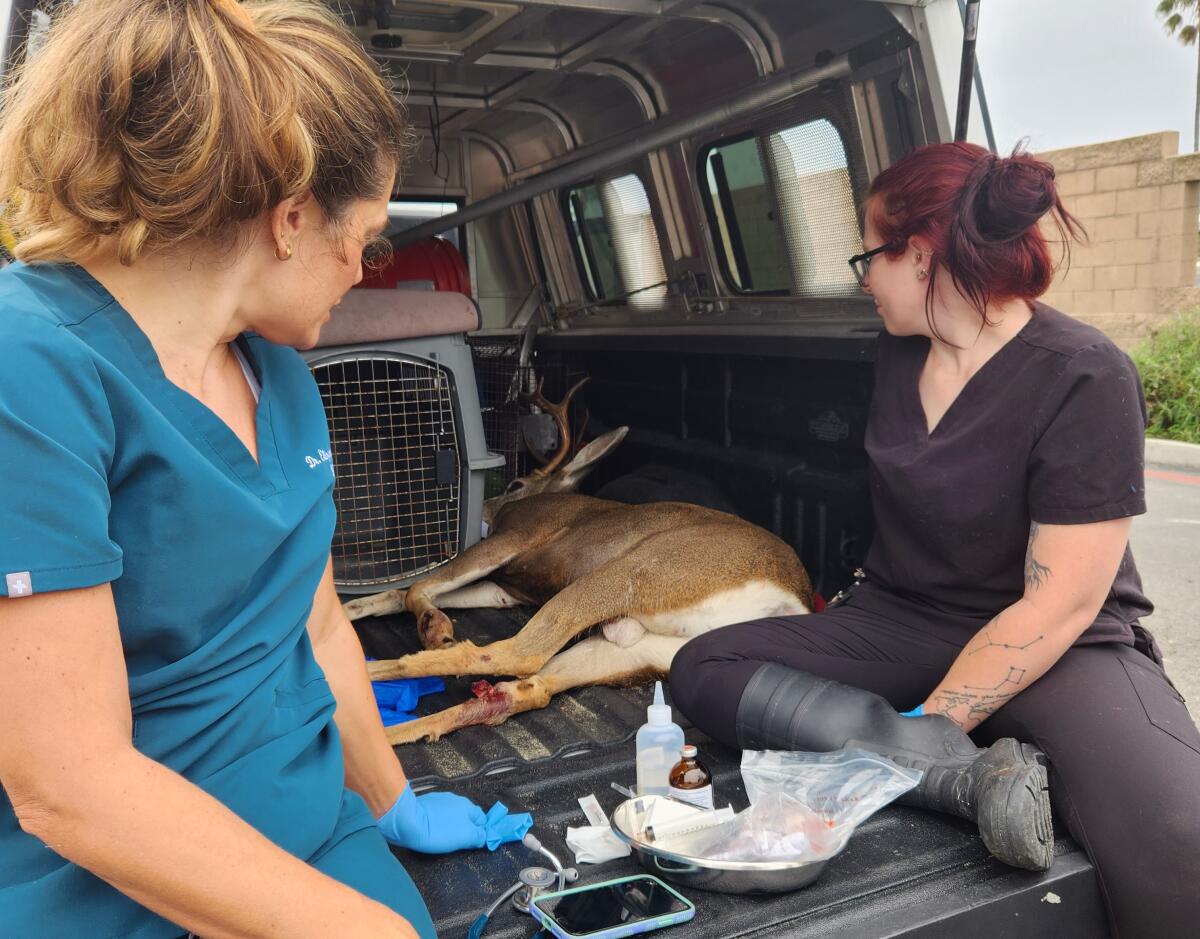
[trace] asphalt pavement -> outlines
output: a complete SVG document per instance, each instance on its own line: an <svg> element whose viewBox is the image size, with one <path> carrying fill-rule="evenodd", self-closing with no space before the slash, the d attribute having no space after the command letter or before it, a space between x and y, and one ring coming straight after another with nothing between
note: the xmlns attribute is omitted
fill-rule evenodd
<svg viewBox="0 0 1200 939"><path fill-rule="evenodd" d="M1151 459L1146 479L1148 513L1135 519L1131 539L1134 556L1147 594L1155 605L1155 613L1142 621L1155 635L1163 651L1167 672L1188 703L1193 719L1200 720L1200 588L1200 467L1157 464Z"/></svg>

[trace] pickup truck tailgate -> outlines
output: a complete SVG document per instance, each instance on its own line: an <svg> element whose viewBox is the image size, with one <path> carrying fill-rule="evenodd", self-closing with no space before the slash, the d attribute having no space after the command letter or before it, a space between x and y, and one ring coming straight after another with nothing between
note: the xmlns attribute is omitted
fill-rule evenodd
<svg viewBox="0 0 1200 939"><path fill-rule="evenodd" d="M1100 939L1108 935L1093 868L1081 849L1060 833L1053 867L1046 875L1012 869L989 858L972 825L952 817L891 805L866 822L816 883L795 893L769 896L735 896L684 890L697 907L696 919L682 927L691 936L715 939L751 935L806 937L934 937ZM634 736L650 700L650 687L617 689L590 687L559 695L545 709L519 715L497 727L468 727L437 742L402 746L396 749L416 790L440 788L462 793L486 808L498 799L514 811L533 812L537 837L568 866L575 862L565 843L566 827L587 824L576 799L592 792L609 812L623 799L608 783L634 784ZM443 939L463 937L471 923L528 866L545 866L545 861L519 844L434 858L396 851L424 896ZM747 805L739 771L740 754L682 723L714 775L718 804ZM393 657L419 649L411 617L404 615L357 623L368 656ZM529 610L471 610L455 614L457 636L482 644L511 634L523 624ZM537 934L534 922L505 903L494 916L485 935L497 939L523 939ZM580 865L580 884L641 872L633 857L597 865ZM467 698L471 679L448 679L446 692L422 699L420 713L431 713Z"/></svg>

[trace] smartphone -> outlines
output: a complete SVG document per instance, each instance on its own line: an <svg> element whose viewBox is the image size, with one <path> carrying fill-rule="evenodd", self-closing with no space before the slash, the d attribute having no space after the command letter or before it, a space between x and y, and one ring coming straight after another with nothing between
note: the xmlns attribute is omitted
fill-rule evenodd
<svg viewBox="0 0 1200 939"><path fill-rule="evenodd" d="M540 896L531 904L531 912L544 928L560 939L616 939L688 921L696 914L694 905L662 881L650 875L637 875Z"/></svg>

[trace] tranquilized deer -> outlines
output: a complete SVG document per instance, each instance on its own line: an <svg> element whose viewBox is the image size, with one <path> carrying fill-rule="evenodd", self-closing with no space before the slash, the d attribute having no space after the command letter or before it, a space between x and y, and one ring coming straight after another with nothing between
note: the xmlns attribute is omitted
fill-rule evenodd
<svg viewBox="0 0 1200 939"><path fill-rule="evenodd" d="M392 590L345 604L351 620L406 609L415 615L424 650L398 659L370 662L372 679L456 675L518 676L519 680L474 684L474 700L387 730L392 744L436 739L456 729L477 724L497 725L513 714L546 706L555 693L590 684L629 685L666 676L675 652L692 636L721 626L767 616L810 612L813 588L793 549L774 535L733 515L688 503L666 502L632 505L575 494L574 490L596 462L620 443L629 429L624 426L591 441L566 463L572 440L566 412L580 381L557 406L535 391L530 401L552 415L559 429L560 447L546 465L511 483L504 494L486 501L483 514L491 535L406 590ZM516 635L481 647L468 641L456 642L445 609L506 607L533 604L540 608ZM563 650L570 641L594 626L599 632Z"/></svg>

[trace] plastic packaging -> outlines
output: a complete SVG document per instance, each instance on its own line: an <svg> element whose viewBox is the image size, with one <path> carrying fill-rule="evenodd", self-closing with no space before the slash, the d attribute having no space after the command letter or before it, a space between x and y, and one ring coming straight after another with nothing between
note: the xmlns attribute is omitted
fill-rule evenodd
<svg viewBox="0 0 1200 939"><path fill-rule="evenodd" d="M669 773L684 743L684 735L682 729L672 721L671 707L665 703L661 681L655 683L654 703L647 707L647 721L638 731L636 737L636 770L638 795L667 795L669 791Z"/></svg>
<svg viewBox="0 0 1200 939"><path fill-rule="evenodd" d="M759 861L816 861L831 858L842 850L857 826L879 809L918 784L921 772L904 768L881 756L855 748L825 753L766 751L744 751L741 770L751 806L726 823L657 842L656 846L690 857L711 860Z"/></svg>
<svg viewBox="0 0 1200 939"><path fill-rule="evenodd" d="M714 810L714 791L711 774L705 765L699 761L697 747L688 743L681 748L680 759L671 770L669 776L669 794L674 798L682 800L708 810Z"/></svg>

